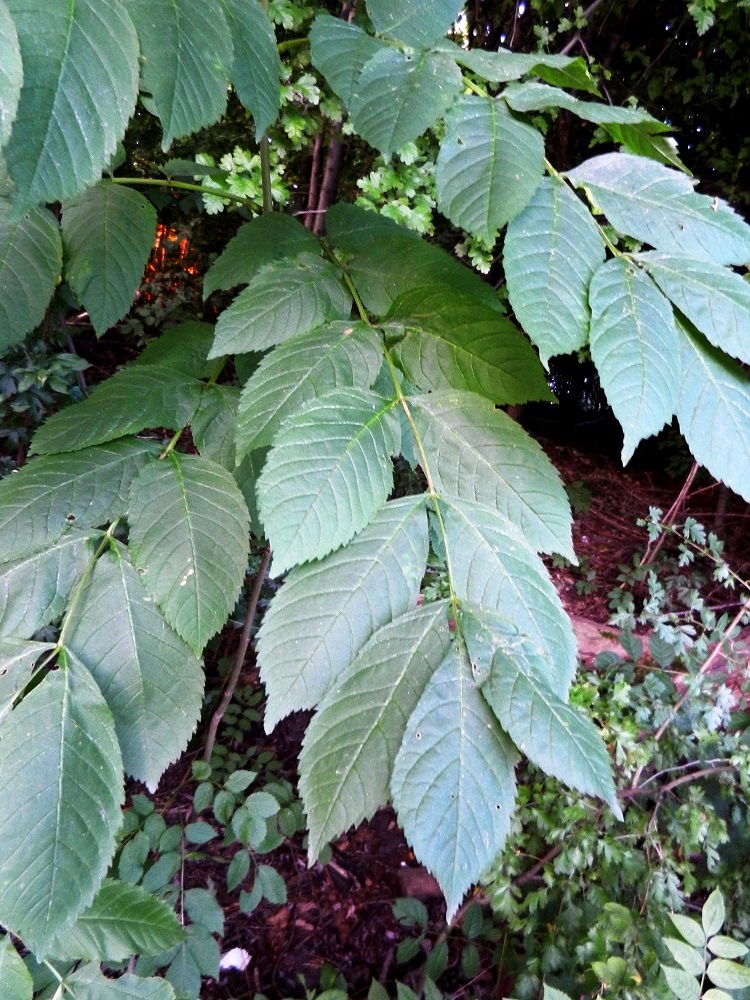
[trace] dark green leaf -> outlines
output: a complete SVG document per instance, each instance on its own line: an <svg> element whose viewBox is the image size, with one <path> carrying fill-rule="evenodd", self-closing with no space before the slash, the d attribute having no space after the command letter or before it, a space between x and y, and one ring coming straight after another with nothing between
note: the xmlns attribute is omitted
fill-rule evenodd
<svg viewBox="0 0 750 1000"><path fill-rule="evenodd" d="M208 353L213 341L214 329L212 324L195 321L187 321L169 327L157 338L149 342L133 364L138 365L157 365L181 371L186 375L198 378L205 377L211 369L215 370L215 364L208 365L207 360Z"/></svg>
<svg viewBox="0 0 750 1000"><path fill-rule="evenodd" d="M12 638L2 638L0 642L0 724L10 711L14 700L26 686L38 661L50 650L54 648L51 644L24 641Z"/></svg>
<svg viewBox="0 0 750 1000"><path fill-rule="evenodd" d="M213 934L224 936L224 914L214 895L206 889L198 888L188 889L184 894L185 909L191 921L204 927Z"/></svg>
<svg viewBox="0 0 750 1000"><path fill-rule="evenodd" d="M321 72L336 95L341 98L345 106L350 107L356 82L365 63L373 56L385 48L384 44L357 26L343 19L332 17L325 13L318 13L310 30L310 54L313 65Z"/></svg>
<svg viewBox="0 0 750 1000"><path fill-rule="evenodd" d="M280 103L280 78L282 74L282 66L271 21L258 0L220 0L231 32L234 52L231 74L231 81L241 102L252 113L257 139L276 122Z"/></svg>
<svg viewBox="0 0 750 1000"><path fill-rule="evenodd" d="M191 433L196 447L201 455L217 463L232 473L235 467L235 419L240 399L240 390L237 386L212 384L207 386L202 395L201 400L191 422Z"/></svg>

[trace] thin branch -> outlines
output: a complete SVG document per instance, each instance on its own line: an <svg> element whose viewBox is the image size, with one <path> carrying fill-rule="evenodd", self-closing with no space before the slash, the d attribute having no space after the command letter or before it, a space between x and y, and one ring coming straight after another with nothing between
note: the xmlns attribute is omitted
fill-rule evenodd
<svg viewBox="0 0 750 1000"><path fill-rule="evenodd" d="M559 55L568 55L570 51L574 48L576 44L582 41L580 30L578 31L560 51ZM584 12L583 17L587 22L589 17L597 8L601 4L602 0L594 0Z"/></svg>
<svg viewBox="0 0 750 1000"><path fill-rule="evenodd" d="M671 526L674 522L686 498L699 469L698 462L693 462L685 482L674 502L663 519L662 524ZM663 532L652 549L649 545L639 564L639 568L645 566L650 565L663 544L667 534Z"/></svg>
<svg viewBox="0 0 750 1000"><path fill-rule="evenodd" d="M736 771L737 767L731 763L715 767L706 767L677 777L659 789L651 789L645 787L651 779L649 779L640 786L632 787L619 794L621 798L630 798L642 794L653 794L661 796L682 785L705 777L709 777L721 773L726 773Z"/></svg>

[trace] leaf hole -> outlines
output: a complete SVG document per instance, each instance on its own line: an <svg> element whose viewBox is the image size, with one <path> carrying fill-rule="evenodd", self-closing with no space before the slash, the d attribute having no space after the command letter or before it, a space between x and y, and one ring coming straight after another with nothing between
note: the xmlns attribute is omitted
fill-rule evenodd
<svg viewBox="0 0 750 1000"><path fill-rule="evenodd" d="M75 515L71 513L66 516L66 520L70 523L73 523L76 519Z"/></svg>
<svg viewBox="0 0 750 1000"><path fill-rule="evenodd" d="M421 740L421 734L418 730L415 734L415 738L418 740Z"/></svg>

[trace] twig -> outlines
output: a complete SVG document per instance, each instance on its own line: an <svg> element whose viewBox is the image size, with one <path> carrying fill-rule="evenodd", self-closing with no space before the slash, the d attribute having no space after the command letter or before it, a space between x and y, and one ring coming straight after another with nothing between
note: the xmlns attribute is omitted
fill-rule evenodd
<svg viewBox="0 0 750 1000"><path fill-rule="evenodd" d="M630 788L620 794L620 798L631 798L640 794L648 794L652 792L661 796L682 785L704 777L709 777L721 773L731 772L737 770L736 765L726 764L718 767L707 767L679 776L657 790L650 789L645 787L651 779L649 779L640 786Z"/></svg>
<svg viewBox="0 0 750 1000"><path fill-rule="evenodd" d="M560 51L559 55L567 55L575 46L580 41L582 41L580 31L578 31ZM594 0L583 13L583 18L588 21L589 16L593 13L603 0Z"/></svg>
<svg viewBox="0 0 750 1000"><path fill-rule="evenodd" d="M699 468L698 462L694 462L684 484L679 493L676 499L663 519L662 524L671 526L684 502L691 487ZM650 565L663 544L666 537L666 533L662 533L653 548L649 545L639 564L639 568Z"/></svg>
<svg viewBox="0 0 750 1000"><path fill-rule="evenodd" d="M541 870L563 850L565 845L564 841L561 841L553 847L526 872L514 879L513 885L519 886L531 881Z"/></svg>

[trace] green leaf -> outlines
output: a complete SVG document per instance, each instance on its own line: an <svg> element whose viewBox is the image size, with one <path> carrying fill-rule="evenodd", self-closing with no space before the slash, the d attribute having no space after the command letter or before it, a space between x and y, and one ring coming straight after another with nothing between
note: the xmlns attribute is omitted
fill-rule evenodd
<svg viewBox="0 0 750 1000"><path fill-rule="evenodd" d="M240 390L237 386L209 384L205 389L191 423L191 433L196 447L201 455L219 464L230 472L234 472L236 457L234 425L240 398Z"/></svg>
<svg viewBox="0 0 750 1000"><path fill-rule="evenodd" d="M640 156L645 156L667 165L675 167L690 176L691 172L680 159L676 151L676 147L672 139L664 135L655 135L648 131L649 126L608 123L603 125L604 130L612 137L615 142L621 144L623 151Z"/></svg>
<svg viewBox="0 0 750 1000"><path fill-rule="evenodd" d="M175 994L171 985L162 978L150 978L146 979L130 974L126 974L115 980L105 978L97 964L82 967L66 980L76 1000L175 1000Z"/></svg>
<svg viewBox="0 0 750 1000"><path fill-rule="evenodd" d="M702 1000L734 1000L729 994L722 990L714 989L709 989L702 995Z"/></svg>
<svg viewBox="0 0 750 1000"><path fill-rule="evenodd" d="M365 64L358 78L350 107L352 125L360 136L386 156L418 138L446 111L461 90L461 74L454 60L446 54L438 52L407 53L389 47L372 56Z"/></svg>
<svg viewBox="0 0 750 1000"><path fill-rule="evenodd" d="M680 387L680 376L677 361L679 354L679 337L670 305L647 276L623 258L615 258L602 265L591 280L590 301L592 313L590 338L591 352L609 403L623 428L624 438L622 453L623 465L627 462L642 439L657 433L675 414Z"/></svg>
<svg viewBox="0 0 750 1000"><path fill-rule="evenodd" d="M265 537L263 525L260 519L257 497L257 483L268 455L268 449L263 448L248 453L234 471L234 477L244 497L248 510L252 534L260 539Z"/></svg>
<svg viewBox="0 0 750 1000"><path fill-rule="evenodd" d="M702 914L702 926L707 938L711 937L720 931L725 921L725 907L723 897L719 889L715 889L708 897L703 907ZM722 983L716 982L717 987L727 985Z"/></svg>
<svg viewBox="0 0 750 1000"><path fill-rule="evenodd" d="M33 986L33 981L23 961L15 949L9 935L3 935L0 939L0 981L3 985L3 992L4 1000L32 1000Z"/></svg>
<svg viewBox="0 0 750 1000"><path fill-rule="evenodd" d="M215 365L207 364L207 355L213 341L214 329L212 324L195 321L186 321L167 328L160 336L149 342L133 364L162 366L180 371L187 375L199 378L208 376L215 369Z"/></svg>
<svg viewBox="0 0 750 1000"><path fill-rule="evenodd" d="M42 550L53 544L72 524L80 528L95 527L109 522L125 512L131 482L138 472L158 454L158 446L151 442L134 439L127 439L71 454L47 456L34 459L15 473L0 480L0 562L8 562Z"/></svg>
<svg viewBox="0 0 750 1000"><path fill-rule="evenodd" d="M271 602L258 635L257 655L268 698L264 720L268 732L289 712L313 707L322 700L373 632L415 607L429 552L424 497L411 497L388 502L372 523L346 546L321 562L293 570Z"/></svg>
<svg viewBox="0 0 750 1000"><path fill-rule="evenodd" d="M142 470L131 485L129 517L132 558L146 589L158 603L167 620L198 654L210 638L220 630L235 605L245 575L248 551L248 512L234 478L225 470L207 459L172 452L165 461L153 464Z"/></svg>
<svg viewBox="0 0 750 1000"><path fill-rule="evenodd" d="M750 226L723 201L694 193L692 181L682 173L645 158L625 153L609 153L588 160L567 175L574 184L587 190L616 229L667 253L683 254L718 264L741 264L750 259Z"/></svg>
<svg viewBox="0 0 750 1000"><path fill-rule="evenodd" d="M138 192L109 181L103 181L64 207L62 223L66 260L66 277L79 301L87 311L97 334L101 335L128 312L140 283L153 246L156 223L156 212L150 202Z"/></svg>
<svg viewBox="0 0 750 1000"><path fill-rule="evenodd" d="M267 265L221 315L216 326L216 339L208 357L217 357L225 354L261 351L333 320L347 318L351 310L351 299L339 276L338 269L331 263L304 252L294 261L287 260Z"/></svg>
<svg viewBox="0 0 750 1000"><path fill-rule="evenodd" d="M432 674L445 658L450 642L447 601L420 606L379 629L353 660L324 699L305 733L299 767L301 792L308 821L310 860L316 860L325 844L372 815L388 802L391 771L409 718Z"/></svg>
<svg viewBox="0 0 750 1000"><path fill-rule="evenodd" d="M241 284L247 284L266 265L305 253L313 255L319 253L320 245L316 237L292 216L274 212L256 218L242 226L207 272L204 279L203 292L205 299L216 289L229 289Z"/></svg>
<svg viewBox="0 0 750 1000"><path fill-rule="evenodd" d="M370 58L385 48L384 44L357 26L339 18L332 17L325 13L317 13L309 32L311 62L325 78L333 91L342 101L346 107L350 106L356 82L363 67Z"/></svg>
<svg viewBox="0 0 750 1000"><path fill-rule="evenodd" d="M437 46L440 51L450 53L457 62L490 83L504 83L516 80L525 75L550 68L560 71L569 71L580 62L580 58L541 53L525 54L513 52L502 48L497 51L488 51L477 48L467 49L450 41L444 40Z"/></svg>
<svg viewBox="0 0 750 1000"><path fill-rule="evenodd" d="M660 289L713 345L745 363L750 365L750 284L732 270L704 261L696 261L689 258L657 253L644 253L636 258L647 270Z"/></svg>
<svg viewBox="0 0 750 1000"><path fill-rule="evenodd" d="M394 410L396 403L362 390L341 389L310 402L286 423L276 439L258 483L258 494L261 516L274 553L271 573L277 576L297 564L322 557L347 542L369 524L384 504L393 486L392 457L400 452L400 425Z"/></svg>
<svg viewBox="0 0 750 1000"><path fill-rule="evenodd" d="M93 558L95 547L92 543L102 537L93 532L71 531L50 547L12 562L0 565L0 636L13 636L27 638L62 615L71 592Z"/></svg>
<svg viewBox="0 0 750 1000"><path fill-rule="evenodd" d="M0 198L0 356L9 347L22 341L42 320L59 278L62 264L62 243L57 219L45 208L33 208L17 222L10 222L8 202Z"/></svg>
<svg viewBox="0 0 750 1000"><path fill-rule="evenodd" d="M401 826L418 859L435 875L446 898L448 922L455 914L464 894L487 870L499 854L509 831L515 796L515 752L473 680L464 647L455 644L429 681L407 724L403 742L396 759L391 784L393 800Z"/></svg>
<svg viewBox="0 0 750 1000"><path fill-rule="evenodd" d="M489 401L470 393L453 391L412 398L409 403L426 453L431 475L438 491L449 496L472 500L496 509L520 528L528 543L540 552L557 552L575 560L571 536L571 516L567 497L558 474L539 445L517 424L503 412L495 409Z"/></svg>
<svg viewBox="0 0 750 1000"><path fill-rule="evenodd" d="M543 1000L571 1000L568 995L545 984L543 994Z"/></svg>
<svg viewBox="0 0 750 1000"><path fill-rule="evenodd" d="M590 318L588 291L592 276L605 259L604 243L599 230L587 209L564 182L551 178L542 181L528 207L509 224L504 245L504 266L510 302L517 319L539 349L542 361L546 366L551 356L574 352L585 345L588 338Z"/></svg>
<svg viewBox="0 0 750 1000"><path fill-rule="evenodd" d="M565 698L576 669L576 640L571 624L543 563L512 522L491 508L463 500L440 500L439 507L445 530L453 584L458 597L490 611L498 611L545 656L548 684L561 698Z"/></svg>
<svg viewBox="0 0 750 1000"><path fill-rule="evenodd" d="M0 922L40 956L48 952L54 936L91 904L114 853L116 832L122 820L123 782L122 762L110 711L89 673L69 655L62 652L60 668L48 675L3 722L3 738L0 744Z"/></svg>
<svg viewBox="0 0 750 1000"><path fill-rule="evenodd" d="M691 975L696 976L702 976L705 970L705 965L703 953L703 949L697 950L679 939L668 937L661 939L671 953L673 957L684 970Z"/></svg>
<svg viewBox="0 0 750 1000"><path fill-rule="evenodd" d="M708 950L718 957L728 959L742 958L748 954L748 948L739 941L726 936L717 934L711 938L708 944Z"/></svg>
<svg viewBox="0 0 750 1000"><path fill-rule="evenodd" d="M711 345L697 332L680 323L682 337L681 384L677 413L680 428L696 461L746 500L750 501L750 381L746 372L732 360Z"/></svg>
<svg viewBox="0 0 750 1000"><path fill-rule="evenodd" d="M421 390L462 388L483 395L497 403L522 403L530 400L553 399L535 352L512 322L492 309L478 302L468 294L446 286L430 285L405 292L396 299L388 314L388 326L405 334L396 346L395 353L409 380Z"/></svg>
<svg viewBox="0 0 750 1000"><path fill-rule="evenodd" d="M703 948L706 942L705 935L701 926L697 921L680 914L670 914L670 919L679 932L689 944L696 948Z"/></svg>
<svg viewBox="0 0 750 1000"><path fill-rule="evenodd" d="M397 39L407 45L418 48L425 48L444 37L454 23L463 7L461 0L412 0L407 5L399 0L367 0L367 11L377 32Z"/></svg>
<svg viewBox="0 0 750 1000"><path fill-rule="evenodd" d="M202 706L204 680L202 666L185 643L169 627L144 588L139 575L132 567L118 546L100 557L95 566L90 583L66 623L66 645L92 673L112 713L126 772L154 791L163 772L184 750L195 729Z"/></svg>
<svg viewBox="0 0 750 1000"><path fill-rule="evenodd" d="M538 63L529 71L553 86L581 90L602 97L600 92L585 60L580 57L575 57L565 66L555 66Z"/></svg>
<svg viewBox="0 0 750 1000"><path fill-rule="evenodd" d="M0 149L5 145L11 133L11 128L16 116L23 80L23 69L17 32L5 0L0 0Z"/></svg>
<svg viewBox="0 0 750 1000"><path fill-rule="evenodd" d="M750 968L741 965L724 959L717 958L710 962L707 969L708 976L714 985L721 988L730 990L750 988Z"/></svg>
<svg viewBox="0 0 750 1000"><path fill-rule="evenodd" d="M45 653L54 648L52 644L23 641L13 638L1 638L0 643L0 724L9 713L13 702L29 681L38 661Z"/></svg>
<svg viewBox="0 0 750 1000"><path fill-rule="evenodd" d="M32 441L32 451L46 455L78 450L105 443L147 428L179 428L190 422L200 399L203 383L177 370L162 365L130 365L95 387L88 398L52 415L35 434Z"/></svg>
<svg viewBox="0 0 750 1000"><path fill-rule="evenodd" d="M204 927L212 933L221 937L224 933L224 914L214 895L206 889L198 888L188 889L184 894L185 909L191 921Z"/></svg>
<svg viewBox="0 0 750 1000"><path fill-rule="evenodd" d="M682 969L662 965L661 967L669 987L679 1000L699 1000L700 996L700 986L697 979Z"/></svg>
<svg viewBox="0 0 750 1000"><path fill-rule="evenodd" d="M276 348L265 357L242 390L237 419L237 451L241 456L253 450L270 445L285 420L307 403L339 388L370 386L377 376L382 362L382 349L377 333L363 323L335 322L290 340Z"/></svg>
<svg viewBox="0 0 750 1000"><path fill-rule="evenodd" d="M670 126L664 124L644 110L631 107L619 107L608 104L582 101L555 87L535 82L528 82L507 87L503 92L503 98L513 110L524 113L552 108L564 108L583 120L599 125L614 123L645 127L654 132L670 131Z"/></svg>
<svg viewBox="0 0 750 1000"><path fill-rule="evenodd" d="M277 906L285 904L287 900L287 893L286 886L282 877L275 869L268 865L259 865L256 874L256 878L261 887L263 893L263 897L269 902Z"/></svg>
<svg viewBox="0 0 750 1000"><path fill-rule="evenodd" d="M277 119L280 103L280 78L282 74L282 66L271 21L260 3L255 0L221 0L221 5L228 23L234 48L231 76L231 81L241 102L252 113L257 140L273 125Z"/></svg>
<svg viewBox="0 0 750 1000"><path fill-rule="evenodd" d="M515 118L501 100L464 94L457 101L446 117L447 132L440 146L436 169L438 207L453 223L483 240L489 245L494 243L498 230L522 211L530 201L544 174L544 142L540 133L528 124Z"/></svg>
<svg viewBox="0 0 750 1000"><path fill-rule="evenodd" d="M153 955L167 950L181 943L184 934L173 909L138 886L132 886L107 878L89 907L80 915L75 923L56 937L50 948L51 954L68 959L82 959L94 962L125 962L132 955Z"/></svg>
<svg viewBox="0 0 750 1000"><path fill-rule="evenodd" d="M189 0L127 0L127 5L137 29L142 61L141 79L142 87L150 95L153 108L161 121L163 132L162 148L167 151L173 139L183 137L217 121L225 111L228 85L233 56L232 38L220 0L203 0L198 6Z"/></svg>

